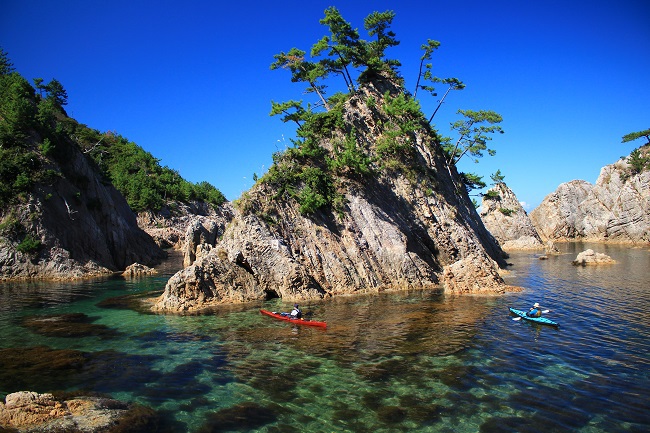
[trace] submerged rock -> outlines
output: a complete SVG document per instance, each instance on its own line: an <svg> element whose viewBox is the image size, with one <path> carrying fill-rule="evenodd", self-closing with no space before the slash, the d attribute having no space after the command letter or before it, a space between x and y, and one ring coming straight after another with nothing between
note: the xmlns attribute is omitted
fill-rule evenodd
<svg viewBox="0 0 650 433"><path fill-rule="evenodd" d="M613 264L617 262L606 254L595 252L591 249L587 249L577 255L576 259L572 262L574 266L575 265L580 266L592 265L609 264Z"/></svg>

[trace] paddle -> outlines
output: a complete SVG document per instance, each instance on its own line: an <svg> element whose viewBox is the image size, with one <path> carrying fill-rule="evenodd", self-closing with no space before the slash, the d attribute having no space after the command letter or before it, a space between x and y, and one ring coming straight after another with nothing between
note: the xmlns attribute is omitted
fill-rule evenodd
<svg viewBox="0 0 650 433"><path fill-rule="evenodd" d="M519 316L511 319L514 321L518 321L522 319L522 318L523 317ZM543 310L542 313L545 314L550 312L552 310Z"/></svg>

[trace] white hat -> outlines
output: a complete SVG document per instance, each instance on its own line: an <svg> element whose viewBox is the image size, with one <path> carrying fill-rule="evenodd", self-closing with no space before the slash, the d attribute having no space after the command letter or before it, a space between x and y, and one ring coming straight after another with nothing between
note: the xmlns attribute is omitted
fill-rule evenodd
<svg viewBox="0 0 650 433"><path fill-rule="evenodd" d="M533 307L535 307L536 308L540 306L539 303L534 303Z"/></svg>

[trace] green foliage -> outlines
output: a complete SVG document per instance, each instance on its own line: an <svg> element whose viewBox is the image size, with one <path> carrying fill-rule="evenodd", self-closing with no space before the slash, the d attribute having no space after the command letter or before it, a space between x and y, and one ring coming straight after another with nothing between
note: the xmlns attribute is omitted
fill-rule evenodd
<svg viewBox="0 0 650 433"><path fill-rule="evenodd" d="M42 245L41 241L30 234L29 234L16 246L16 250L22 253L26 254L30 254L35 252L40 249Z"/></svg>
<svg viewBox="0 0 650 433"><path fill-rule="evenodd" d="M302 101L297 101L291 100L283 103L277 103L271 100L272 108L270 115L273 116L282 114L281 120L284 122L293 121L299 126L311 115L310 111L305 109L302 105Z"/></svg>
<svg viewBox="0 0 650 433"><path fill-rule="evenodd" d="M394 11L377 12L373 12L364 19L364 27L367 31L369 36L377 38L367 43L365 47L365 63L369 70L380 71L387 66L393 69L400 66L400 62L396 60L385 60L385 51L390 47L399 45L400 42L396 39L394 31L388 30L395 16Z"/></svg>
<svg viewBox="0 0 650 433"><path fill-rule="evenodd" d="M379 159L385 162L385 158L396 158L400 159L412 155L415 139L413 134L422 127L422 115L418 101L406 95L401 93L393 98L387 92L384 96L383 110L390 117L383 135L378 141L376 151Z"/></svg>
<svg viewBox="0 0 650 433"><path fill-rule="evenodd" d="M442 149L448 154L448 164L455 165L464 155L470 155L477 163L479 158L483 156L483 151L487 151L491 157L496 153L494 150L487 148L487 142L493 138L488 134L499 133L503 133L502 127L496 125L502 121L502 117L495 112L482 110L478 111L466 110L458 110L458 114L462 114L465 118L452 123L450 128L458 132L459 137L453 148L449 143Z"/></svg>
<svg viewBox="0 0 650 433"><path fill-rule="evenodd" d="M461 180L463 184L468 192L475 189L481 189L487 186L482 180L482 177L477 175L473 173L467 173L461 172L460 174Z"/></svg>
<svg viewBox="0 0 650 433"><path fill-rule="evenodd" d="M16 72L0 75L0 147L5 148L16 146L25 142L29 134L29 132L34 126L34 120L36 112L35 95L34 90L26 80Z"/></svg>
<svg viewBox="0 0 650 433"><path fill-rule="evenodd" d="M440 47L440 42L430 39L420 47L424 52L421 58L419 69L418 77L413 95L414 99L417 95L419 89L425 90L433 96L437 96L435 88L432 84L441 83L447 86L447 90L441 99L439 100L436 108L428 121L430 124L447 96L451 90L461 90L465 88L465 84L457 78L441 78L433 76L432 67L432 63L425 63L425 61L431 60L433 53ZM420 84L421 80L429 84Z"/></svg>
<svg viewBox="0 0 650 433"><path fill-rule="evenodd" d="M0 75L7 75L13 72L14 72L15 68L14 69L13 64L10 60L7 52L5 52L0 46Z"/></svg>
<svg viewBox="0 0 650 433"><path fill-rule="evenodd" d="M489 190L482 196L486 199L493 200L500 200L501 198L499 193L495 190Z"/></svg>
<svg viewBox="0 0 650 433"><path fill-rule="evenodd" d="M192 200L204 201L217 206L224 202L225 198L221 192L209 183L205 182L193 184L183 179L178 172L167 167L160 166L159 161L139 146L121 136L107 135L104 140L104 151L97 150L96 157L99 164L113 184L125 197L131 208L136 212L149 209L158 210L169 200L175 200L185 202Z"/></svg>
<svg viewBox="0 0 650 433"><path fill-rule="evenodd" d="M650 156L647 152L645 156L639 149L634 149L630 154L628 160L632 174L637 174L642 172L647 169L650 169Z"/></svg>
<svg viewBox="0 0 650 433"><path fill-rule="evenodd" d="M490 176L490 177L494 184L499 184L504 182L505 176L501 174L500 169L499 169L494 173Z"/></svg>
<svg viewBox="0 0 650 433"><path fill-rule="evenodd" d="M40 176L41 161L36 153L17 147L6 149L0 147L0 205L5 206L16 202L21 194L28 193L33 183L39 180Z"/></svg>
<svg viewBox="0 0 650 433"><path fill-rule="evenodd" d="M25 233L25 229L20 222L14 215L10 213L4 220L0 222L0 235L10 238L15 238Z"/></svg>
<svg viewBox="0 0 650 433"><path fill-rule="evenodd" d="M650 129L647 129L642 131L634 132L627 134L622 137L622 143L630 142L642 137L644 137L649 141L646 144L650 143Z"/></svg>
<svg viewBox="0 0 650 433"><path fill-rule="evenodd" d="M506 208L500 208L499 211L504 215L507 217L513 215L511 214L515 213L515 210L510 209Z"/></svg>
<svg viewBox="0 0 650 433"><path fill-rule="evenodd" d="M75 146L79 146L83 152L93 158L106 178L110 179L135 211L148 209L157 210L168 200L202 200L217 206L226 200L221 192L207 182L195 184L186 181L175 171L166 167L161 167L158 160L138 146L115 134L109 133L103 134L78 123L66 115L62 107L67 104L67 93L60 82L55 79L44 85L41 77L33 80L39 93L19 74L14 72L5 52L0 49L0 206L16 203L38 183L51 183L63 174L77 184L89 181L75 177L75 173L66 168ZM52 160L59 162L60 172L43 168L46 164L52 166ZM86 205L96 208L102 204L90 200Z"/></svg>
<svg viewBox="0 0 650 433"><path fill-rule="evenodd" d="M364 176L370 174L372 170L371 165L371 160L364 150L358 145L354 129L346 137L342 144L338 142L334 144L334 158L330 164L330 168L336 173L340 175L353 176Z"/></svg>
<svg viewBox="0 0 650 433"><path fill-rule="evenodd" d="M382 72L389 72L396 76L395 68L401 64L397 61L384 58L387 48L400 44L390 29L395 13L390 11L372 13L364 19L364 26L372 40L367 41L360 38L358 31L352 27L350 23L344 20L337 8L330 7L325 10L325 17L319 22L328 27L330 34L322 37L312 46L310 53L312 60L308 60L306 51L294 47L287 51L274 55L275 60L271 65L271 69L285 69L290 71L292 82L307 83L306 93L314 93L320 98L320 103L327 111L331 108L325 96L326 87L322 82L332 75L340 76L344 81L347 89L352 92L355 90L355 79L350 72L358 68L363 69L356 78L356 82L365 82Z"/></svg>

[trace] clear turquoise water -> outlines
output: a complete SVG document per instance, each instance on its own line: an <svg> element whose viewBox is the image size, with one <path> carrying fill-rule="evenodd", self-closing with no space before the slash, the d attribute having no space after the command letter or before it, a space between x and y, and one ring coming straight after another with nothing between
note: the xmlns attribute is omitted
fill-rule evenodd
<svg viewBox="0 0 650 433"><path fill-rule="evenodd" d="M560 244L565 253L542 261L533 253L512 254L508 282L528 289L500 297L447 297L427 290L340 298L301 306L329 324L327 330L292 325L260 315L257 309L286 310L290 306L279 301L228 307L200 315L153 315L111 302L117 298L162 289L174 266L170 265L160 276L128 281L118 278L78 283L0 284L0 395L27 389L42 392L79 389L109 394L118 399L141 402L158 410L166 417L160 431L198 432L241 431L277 432L297 429L302 432L566 432L644 432L650 430L650 271L650 250L604 245ZM68 313L85 313L86 334L53 335L28 324ZM560 329L511 320L507 306L525 308L537 301L553 311L547 315L561 324ZM589 247L608 254L620 262L616 265L596 268L571 266L576 253Z"/></svg>

